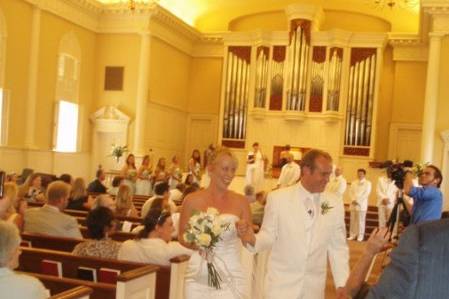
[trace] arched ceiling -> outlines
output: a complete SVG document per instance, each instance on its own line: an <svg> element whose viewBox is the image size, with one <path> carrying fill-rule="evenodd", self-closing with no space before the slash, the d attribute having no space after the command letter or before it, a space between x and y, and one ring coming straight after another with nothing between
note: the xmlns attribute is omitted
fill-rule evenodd
<svg viewBox="0 0 449 299"><path fill-rule="evenodd" d="M338 10L351 12L378 17L390 23L392 32L398 32L417 33L419 26L419 4L413 7L409 7L405 5L397 5L393 8L386 6L380 7L374 3L380 0L154 0L158 3L182 19L189 24L204 32L219 31L226 31L230 22L235 19L258 13L283 10L288 5L298 3L305 3L319 5L325 10ZM125 2L130 0L96 0L105 3L110 3ZM152 2L152 0L133 0L136 2ZM397 0L397 2L404 2L404 0ZM411 0L417 2L420 0Z"/></svg>

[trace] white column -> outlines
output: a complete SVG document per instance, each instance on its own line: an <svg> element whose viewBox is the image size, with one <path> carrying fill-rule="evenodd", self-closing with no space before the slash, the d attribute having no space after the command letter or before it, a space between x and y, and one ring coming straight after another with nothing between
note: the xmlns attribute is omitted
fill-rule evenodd
<svg viewBox="0 0 449 299"><path fill-rule="evenodd" d="M449 180L448 182L449 176L449 130L444 130L446 131L441 132L441 137L443 141L444 145L443 144L442 167L441 171L443 177L442 186L440 187L443 194L443 210L448 212L449 208Z"/></svg>
<svg viewBox="0 0 449 299"><path fill-rule="evenodd" d="M28 88L28 95L26 107L26 119L25 142L25 148L35 148L35 127L36 113L37 87L37 80L39 56L39 46L40 28L41 10L38 6L33 6L31 28L31 33L30 56L29 65Z"/></svg>
<svg viewBox="0 0 449 299"><path fill-rule="evenodd" d="M427 71L425 98L423 119L422 126L421 151L421 162L432 162L433 160L434 143L435 135L435 124L438 100L439 76L440 51L441 49L441 38L445 35L442 33L437 33L433 32L429 34L429 47Z"/></svg>
<svg viewBox="0 0 449 299"><path fill-rule="evenodd" d="M141 35L141 41L137 85L136 109L135 116L134 143L134 147L133 151L136 156L141 156L146 153L144 146L145 117L146 113L147 105L148 92L149 80L149 70L150 48L150 36L149 32L142 32Z"/></svg>

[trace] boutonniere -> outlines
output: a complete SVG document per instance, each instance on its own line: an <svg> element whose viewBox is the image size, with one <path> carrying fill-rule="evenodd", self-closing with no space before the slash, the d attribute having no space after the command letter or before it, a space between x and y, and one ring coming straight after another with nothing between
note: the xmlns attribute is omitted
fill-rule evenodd
<svg viewBox="0 0 449 299"><path fill-rule="evenodd" d="M321 203L321 214L324 215L328 213L333 207L329 205L329 202L325 201Z"/></svg>

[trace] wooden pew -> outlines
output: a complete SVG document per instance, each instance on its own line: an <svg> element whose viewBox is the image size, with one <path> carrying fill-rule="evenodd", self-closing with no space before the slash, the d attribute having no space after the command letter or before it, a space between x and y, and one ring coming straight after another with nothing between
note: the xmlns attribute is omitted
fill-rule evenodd
<svg viewBox="0 0 449 299"><path fill-rule="evenodd" d="M156 279L156 299L177 298L183 298L184 273L186 269L189 258L188 256L179 256L170 260L171 267L161 266L157 272ZM29 233L22 233L22 239L31 242L33 248L49 249L68 252L72 252L74 247L79 243L83 241L82 239L76 239L56 237Z"/></svg>
<svg viewBox="0 0 449 299"><path fill-rule="evenodd" d="M142 294L150 294L150 296L145 298L154 298L156 282L156 272L159 268L154 265L147 265L139 263L121 261L106 259L101 259L89 257L83 257L75 256L70 253L51 250L31 248L22 248L22 253L20 257L20 265L18 270L26 272L37 273L41 273L41 263L42 259L47 259L60 262L62 263L62 271L64 278L68 278L79 281L77 277L78 267L82 266L96 269L105 268L113 268L121 271L117 281L115 298L108 296L107 298L125 299L140 298ZM100 296L96 292L95 288L91 298L105 298ZM88 285L89 281L81 281L84 285Z"/></svg>
<svg viewBox="0 0 449 299"><path fill-rule="evenodd" d="M89 299L91 294L93 290L92 289L85 286L79 286L74 288L73 288L50 297L49 299Z"/></svg>

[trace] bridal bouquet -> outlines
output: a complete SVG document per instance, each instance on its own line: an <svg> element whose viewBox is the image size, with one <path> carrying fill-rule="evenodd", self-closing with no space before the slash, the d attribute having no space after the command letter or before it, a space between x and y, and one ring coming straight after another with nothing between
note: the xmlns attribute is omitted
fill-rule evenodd
<svg viewBox="0 0 449 299"><path fill-rule="evenodd" d="M220 282L222 281L214 263L214 249L216 245L221 239L221 234L225 231L229 229L229 223L225 223L220 219L218 210L214 208L208 208L206 212L201 212L197 211L193 213L187 225L186 231L184 233L184 240L200 248L201 256L207 261L208 277L208 285L217 289L220 289Z"/></svg>

